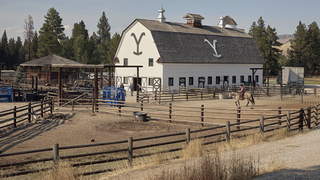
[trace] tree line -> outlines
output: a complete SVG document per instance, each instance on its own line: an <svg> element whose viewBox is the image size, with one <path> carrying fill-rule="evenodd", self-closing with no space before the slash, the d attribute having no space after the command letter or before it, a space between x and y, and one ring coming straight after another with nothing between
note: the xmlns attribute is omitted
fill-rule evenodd
<svg viewBox="0 0 320 180"><path fill-rule="evenodd" d="M293 33L294 38L290 40L290 49L287 50L288 54L287 57L282 55L282 51L278 48L283 45L278 40L276 29L269 26L265 27L265 21L260 17L257 22L253 22L248 34L254 37L255 42L256 42L263 57L266 62L264 66L266 68L279 68L282 66L305 67L304 68L305 75L313 76L317 75L318 77L320 74L319 70L320 62L320 31L318 26L316 22L312 22L308 27L300 21L294 34ZM277 75L279 71L275 70L271 70L271 75Z"/></svg>
<svg viewBox="0 0 320 180"><path fill-rule="evenodd" d="M82 20L78 23L74 23L71 37L66 36L64 32L64 27L58 11L54 8L50 8L44 17L45 19L43 25L38 32L34 30L33 18L30 14L25 20L24 31L24 43L18 35L16 40L13 38L8 39L6 31L3 32L0 43L0 61L5 63L4 69L16 69L21 63L49 55L54 54L85 64L111 64L121 37L117 32L111 37L110 31L111 27L104 11L102 14L97 25L98 31L93 33L90 37L86 28L85 24Z"/></svg>

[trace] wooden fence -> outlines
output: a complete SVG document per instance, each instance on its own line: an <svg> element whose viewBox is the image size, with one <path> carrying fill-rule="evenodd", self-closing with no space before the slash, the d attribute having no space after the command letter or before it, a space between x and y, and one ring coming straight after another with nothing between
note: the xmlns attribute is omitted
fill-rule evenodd
<svg viewBox="0 0 320 180"><path fill-rule="evenodd" d="M33 103L29 102L28 105L18 107L14 106L14 108L3 111L0 112L0 118L5 120L0 120L0 129L11 126L17 127L17 124L22 122L27 121L30 123L32 118L32 115L36 116L39 114L42 118L44 114L44 113L49 112L52 114L54 107L54 101L50 99L51 100L42 100L39 102Z"/></svg>
<svg viewBox="0 0 320 180"><path fill-rule="evenodd" d="M318 120L319 105L318 105L304 109L302 108L298 110L284 110L276 109L277 112L281 111L278 115L265 117L266 116L260 116L259 118L231 123L227 121L223 124L213 126L209 123L210 127L192 131L188 127L185 132L146 137L134 139L130 137L126 140L110 142L80 145L59 147L59 144L54 144L53 147L28 151L0 154L0 158L10 157L14 158L20 155L32 155L33 159L25 161L20 161L12 163L0 164L0 169L5 169L11 167L16 167L16 171L7 173L3 170L2 176L7 177L20 175L42 171L53 168L56 163L61 159L75 160L70 162L72 167L80 167L97 165L101 164L105 164L102 168L79 173L79 175L90 175L105 172L114 171L114 167L106 168L106 165L114 162L132 165L137 160L140 158L157 154L164 154L178 152L183 148L184 144L188 144L192 139L204 139L204 145L225 141L232 141L231 135L244 131L248 132L247 134L253 133L255 129L262 133L270 132L277 129L285 128L289 131L298 130L303 131L304 126L310 129L312 123L317 124ZM25 165L43 162L49 163L51 161L51 165L49 164L44 168L28 170L24 165ZM72 149L80 149L82 153L60 156L63 152ZM102 147L102 150L97 152L83 153L84 150L91 147ZM42 158L34 158L39 156L35 154L43 152L53 152L53 157L45 156ZM141 151L149 148L160 147L167 147L157 152L147 151ZM87 157L92 157L85 162L76 158L84 158ZM244 110L237 109L237 117L242 111ZM145 111L143 105L140 107L134 107ZM180 154L173 154L174 158L178 158ZM169 120L174 122L174 119L170 119L170 114L167 114ZM119 115L124 115L122 111L118 111ZM246 125L251 123L255 123L255 125ZM100 155L100 158L92 158ZM116 147L110 148L113 145L117 145ZM205 123L203 120L198 123ZM121 110L121 106L116 107ZM17 170L19 167L23 170ZM103 111L103 109L99 109L99 111ZM110 158L106 156L110 154ZM111 107L109 104L107 107Z"/></svg>

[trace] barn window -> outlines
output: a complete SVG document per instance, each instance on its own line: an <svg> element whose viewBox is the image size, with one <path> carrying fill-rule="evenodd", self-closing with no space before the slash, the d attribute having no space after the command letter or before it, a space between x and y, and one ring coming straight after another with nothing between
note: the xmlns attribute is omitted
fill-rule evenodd
<svg viewBox="0 0 320 180"><path fill-rule="evenodd" d="M153 58L149 58L149 67L153 67Z"/></svg>
<svg viewBox="0 0 320 180"><path fill-rule="evenodd" d="M149 86L153 86L154 82L154 79L153 78L149 78L148 84Z"/></svg>
<svg viewBox="0 0 320 180"><path fill-rule="evenodd" d="M212 76L208 76L208 85L211 85L212 83Z"/></svg>
<svg viewBox="0 0 320 180"><path fill-rule="evenodd" d="M189 77L189 85L193 85L194 84L193 81L193 77Z"/></svg>
<svg viewBox="0 0 320 180"><path fill-rule="evenodd" d="M173 86L174 84L174 78L173 77L169 77L168 82L168 86Z"/></svg>
<svg viewBox="0 0 320 180"><path fill-rule="evenodd" d="M235 84L236 82L236 76L232 76L232 83Z"/></svg>
<svg viewBox="0 0 320 180"><path fill-rule="evenodd" d="M244 75L240 76L240 83L244 83L244 76L242 76Z"/></svg>
<svg viewBox="0 0 320 180"><path fill-rule="evenodd" d="M124 64L124 66L128 66L128 58L124 58L123 66Z"/></svg>
<svg viewBox="0 0 320 180"><path fill-rule="evenodd" d="M252 76L250 75L248 75L248 83L251 83L252 81Z"/></svg>
<svg viewBox="0 0 320 180"><path fill-rule="evenodd" d="M216 76L216 84L220 84L220 76Z"/></svg>
<svg viewBox="0 0 320 180"><path fill-rule="evenodd" d="M255 82L259 82L259 76L257 74L255 77Z"/></svg>
<svg viewBox="0 0 320 180"><path fill-rule="evenodd" d="M128 77L123 77L123 82L124 84L128 84Z"/></svg>

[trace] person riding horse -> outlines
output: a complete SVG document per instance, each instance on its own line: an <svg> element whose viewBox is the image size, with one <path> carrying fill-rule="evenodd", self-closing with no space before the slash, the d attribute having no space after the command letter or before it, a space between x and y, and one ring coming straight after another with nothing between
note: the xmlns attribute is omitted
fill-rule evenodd
<svg viewBox="0 0 320 180"><path fill-rule="evenodd" d="M244 88L242 83L240 86L240 91L237 92L239 92L239 96L241 100L244 100L244 96L243 98L244 94Z"/></svg>

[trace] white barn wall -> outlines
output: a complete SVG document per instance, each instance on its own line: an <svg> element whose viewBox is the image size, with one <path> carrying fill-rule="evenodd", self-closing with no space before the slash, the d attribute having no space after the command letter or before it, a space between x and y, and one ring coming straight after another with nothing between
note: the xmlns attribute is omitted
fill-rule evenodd
<svg viewBox="0 0 320 180"><path fill-rule="evenodd" d="M220 76L220 79L223 80L223 76L229 76L229 86L233 85L240 85L240 76L243 75L244 77L244 81L248 81L248 76L251 75L252 77L252 72L249 68L261 68L264 66L261 64L179 64L164 64L163 67L164 71L163 72L163 85L168 85L168 78L173 76L174 80L174 86L171 86L170 89L179 89L179 77L186 77L186 86L189 86L189 77L194 77L194 82L193 86L198 86L198 77L205 77L205 85L208 86L208 76L212 76L212 86L220 86L221 84L216 85L216 76ZM259 76L259 82L256 84L262 84L263 80L263 74L262 70L259 70L254 74ZM234 84L232 82L232 76L236 76L236 83Z"/></svg>
<svg viewBox="0 0 320 180"><path fill-rule="evenodd" d="M160 56L153 39L151 32L140 23L138 22L134 24L124 32L122 40L120 43L118 50L115 57L118 57L119 61L116 65L124 65L124 58L128 58L128 66L135 65L141 65L144 67L139 69L139 77L162 77L162 64L156 63L157 60ZM123 82L123 77L127 77L132 76L136 77L137 69L135 68L116 68L115 76L121 76ZM139 50L143 53L140 55L136 55L132 52L137 52L137 44L134 38L131 34L134 33L139 41L140 34L144 32L146 35L142 36L139 46ZM153 67L149 67L149 58L153 58ZM126 90L128 90L129 84L124 84Z"/></svg>

